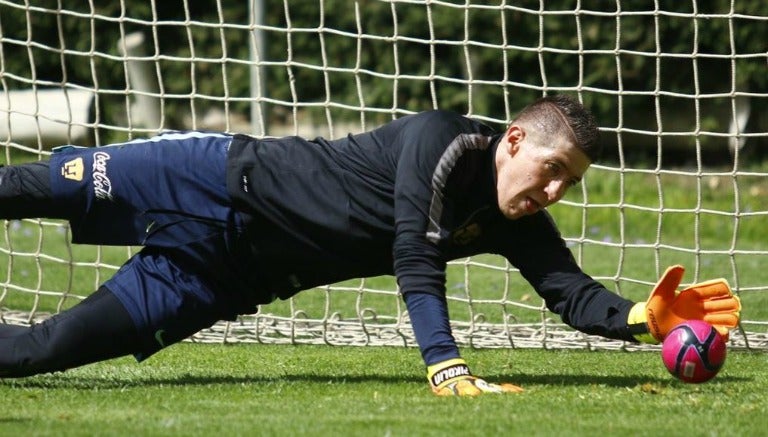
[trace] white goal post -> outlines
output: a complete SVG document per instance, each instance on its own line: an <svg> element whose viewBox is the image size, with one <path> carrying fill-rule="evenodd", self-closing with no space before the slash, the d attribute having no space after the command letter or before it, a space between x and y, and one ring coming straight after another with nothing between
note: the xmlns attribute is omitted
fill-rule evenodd
<svg viewBox="0 0 768 437"><path fill-rule="evenodd" d="M552 212L580 266L609 288L633 300L644 300L667 265L682 263L687 269L683 285L719 277L726 278L743 301L742 323L729 340L733 348L768 349L768 244L764 238L768 215L768 53L765 48L768 7L761 3L714 0L615 2L548 1L324 0L293 2L286 0L172 0L161 2L115 1L104 7L87 1L62 7L45 0L0 0L0 165L46 159L54 145L73 144L92 146L149 135L163 129L210 129L264 136L292 135L336 137L369 129L403 115L434 108L451 109L502 129L525 104L540 96L566 92L582 100L597 116L605 146L605 156ZM260 307L258 312L195 334L191 341L350 345L415 346L408 317L392 277L358 279L308 290L290 300ZM67 223L48 220L0 221L0 323L30 324L73 305L98 287L136 248L87 247L70 244ZM453 331L460 345L469 347L631 349L643 347L577 333L561 322L505 259L487 255L450 262L447 286Z"/></svg>

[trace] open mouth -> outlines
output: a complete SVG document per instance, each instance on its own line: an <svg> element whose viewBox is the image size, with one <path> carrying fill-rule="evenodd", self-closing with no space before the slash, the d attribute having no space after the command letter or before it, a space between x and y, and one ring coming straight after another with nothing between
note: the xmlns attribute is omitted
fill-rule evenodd
<svg viewBox="0 0 768 437"><path fill-rule="evenodd" d="M525 208L526 212L530 213L534 213L541 209L541 204L537 202L537 201L530 197L526 198Z"/></svg>

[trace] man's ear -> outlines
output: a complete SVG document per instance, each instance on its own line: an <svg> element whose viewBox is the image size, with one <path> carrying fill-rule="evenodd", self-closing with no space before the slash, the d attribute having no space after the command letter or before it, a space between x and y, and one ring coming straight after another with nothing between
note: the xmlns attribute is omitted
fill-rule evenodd
<svg viewBox="0 0 768 437"><path fill-rule="evenodd" d="M508 149L507 151L510 155L514 155L520 147L520 143L522 142L526 135L525 131L522 127L512 124L514 125L510 125L505 134Z"/></svg>

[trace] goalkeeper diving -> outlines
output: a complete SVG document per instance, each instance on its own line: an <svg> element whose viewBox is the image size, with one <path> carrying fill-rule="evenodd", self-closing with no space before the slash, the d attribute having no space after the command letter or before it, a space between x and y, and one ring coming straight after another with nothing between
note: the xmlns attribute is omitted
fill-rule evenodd
<svg viewBox="0 0 768 437"><path fill-rule="evenodd" d="M561 95L542 98L525 107L501 133L479 122L451 112L431 111L401 117L374 130L333 140L292 137L261 139L239 134L200 132L169 132L150 138L96 148L60 147L45 161L0 167L0 219L45 218L68 220L74 244L143 246L117 272L80 303L31 327L0 323L0 377L12 378L62 370L130 354L139 361L222 320L256 312L257 307L320 285L361 277L394 274L408 311L431 390L438 395L471 396L486 393L519 392L523 389L510 383L483 380L462 358L450 328L445 286L447 261L483 253L504 255L563 322L582 332L630 342L660 342L678 322L700 318L714 325L723 336L739 324L740 303L724 279L713 279L678 291L684 268L670 266L645 302L632 302L605 288L580 269L546 209L577 184L600 153L599 130L591 113L575 99Z"/></svg>

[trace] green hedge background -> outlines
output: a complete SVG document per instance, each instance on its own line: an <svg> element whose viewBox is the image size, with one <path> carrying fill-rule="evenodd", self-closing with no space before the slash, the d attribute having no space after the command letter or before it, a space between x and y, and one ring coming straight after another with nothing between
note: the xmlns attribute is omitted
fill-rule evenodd
<svg viewBox="0 0 768 437"><path fill-rule="evenodd" d="M401 113L438 107L488 118L500 126L528 102L544 93L577 92L595 113L605 134L607 160L628 159L655 166L659 138L654 132L692 132L698 130L705 133L661 137L662 155L678 162L693 162L701 149L713 164L728 162L726 139L714 133L727 133L734 92L753 92L750 131L768 131L765 118L768 47L768 2L748 2L721 0L690 2L664 1L620 1L622 15L617 15L617 2L579 2L572 0L518 1L501 12L497 2L473 2L469 9L463 1L428 4L366 0L283 1L265 0L264 81L271 104L265 105L269 125L291 123L294 107L311 118L326 122L326 108L306 107L301 103L349 105L358 109L328 108L333 122L360 120L361 107L371 124L393 117L385 111L394 107ZM97 91L99 96L95 120L105 133L98 141L112 141L128 134L114 127L126 124L127 101L125 63L116 46L121 36L137 31L145 33L149 55L156 58L164 97L165 128L189 128L191 112L198 118L214 108L247 118L250 112L249 46L251 37L248 1L227 0L104 1L92 9L87 2L40 0L3 0L0 4L0 88L6 90L74 83ZM748 141L755 157L768 140L759 136ZM579 3L585 13L572 13ZM657 100L661 123L656 117Z"/></svg>

